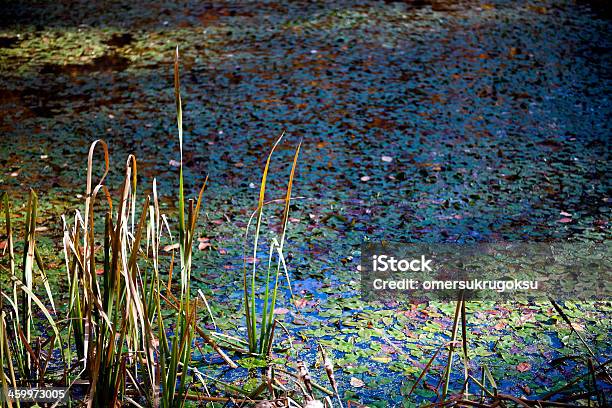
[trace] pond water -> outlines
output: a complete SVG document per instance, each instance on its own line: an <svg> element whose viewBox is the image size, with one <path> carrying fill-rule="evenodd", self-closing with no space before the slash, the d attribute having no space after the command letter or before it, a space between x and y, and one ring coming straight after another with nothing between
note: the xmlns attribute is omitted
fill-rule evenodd
<svg viewBox="0 0 612 408"><path fill-rule="evenodd" d="M124 160L130 152L137 155L142 186L149 186L156 176L163 194L170 198L176 184L178 151L173 99L172 64L174 46L180 46L187 185L192 196L207 173L210 180L200 235L209 239L211 247L196 253L194 282L210 296L220 326L230 333L240 333L242 238L248 217L254 208L266 153L282 131L287 135L272 163L268 199L282 198L295 145L303 140L296 180L286 253L300 312L280 313L290 326L300 353L312 362L318 342L334 351L343 394L349 398L380 406L397 406L437 346L448 338L454 305L366 304L359 299L359 245L366 240L446 242L579 240L598 241L610 239L610 100L612 61L609 12L603 2L493 0L489 1L323 2L160 2L145 8L123 0L104 7L95 2L36 4L12 2L0 28L0 110L0 187L20 201L31 186L41 194L44 251L57 254L51 239L61 234L59 215L82 203L88 145L99 137L109 142L113 167L108 183L118 189ZM468 304L473 368L488 364L504 392L534 397L572 377L573 367L552 368L547 361L581 348L546 304L510 304ZM567 302L568 311L603 361L610 357L610 304ZM271 231L278 230L280 208L272 206L268 214ZM172 215L174 200L166 197L163 206ZM430 399L434 393L419 388L419 399ZM454 386L458 389L462 374L459 368ZM291 309L285 292L282 308Z"/></svg>

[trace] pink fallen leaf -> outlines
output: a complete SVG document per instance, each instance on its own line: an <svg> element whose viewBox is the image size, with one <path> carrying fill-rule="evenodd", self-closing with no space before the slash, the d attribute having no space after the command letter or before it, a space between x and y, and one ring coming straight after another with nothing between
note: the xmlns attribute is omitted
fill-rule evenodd
<svg viewBox="0 0 612 408"><path fill-rule="evenodd" d="M522 314L519 319L519 321L522 325L523 324L530 321L534 321L535 319L535 313L533 312L528 312L523 314Z"/></svg>
<svg viewBox="0 0 612 408"><path fill-rule="evenodd" d="M227 254L227 250L226 249L220 248L218 251L220 255L224 255Z"/></svg>
<svg viewBox="0 0 612 408"><path fill-rule="evenodd" d="M384 156L384 154L381 158L383 162L387 162L388 163L392 161L393 159L393 158L389 156Z"/></svg>
<svg viewBox="0 0 612 408"><path fill-rule="evenodd" d="M212 247L212 244L208 242L200 242L198 246L199 251L200 250L204 250Z"/></svg>
<svg viewBox="0 0 612 408"><path fill-rule="evenodd" d="M560 215L567 217L571 217L572 215L573 214L563 211L559 213L561 214Z"/></svg>
<svg viewBox="0 0 612 408"><path fill-rule="evenodd" d="M274 314L277 314L282 315L286 314L290 312L290 310L286 308L275 308L274 310Z"/></svg>
<svg viewBox="0 0 612 408"><path fill-rule="evenodd" d="M494 327L494 329L499 330L501 330L506 327L506 323L504 322L498 322Z"/></svg>
<svg viewBox="0 0 612 408"><path fill-rule="evenodd" d="M170 160L169 163L170 166L175 167L180 167L180 162L175 160Z"/></svg>
<svg viewBox="0 0 612 408"><path fill-rule="evenodd" d="M179 249L180 246L177 242L176 244L168 245L163 248L164 251L166 252L170 252L176 249Z"/></svg>
<svg viewBox="0 0 612 408"><path fill-rule="evenodd" d="M516 367L516 369L520 372L525 372L531 369L531 365L529 363L525 362L520 362Z"/></svg>
<svg viewBox="0 0 612 408"><path fill-rule="evenodd" d="M298 298L300 299L296 299L295 304L296 307L300 309L306 307L308 303L308 300L305 298Z"/></svg>
<svg viewBox="0 0 612 408"><path fill-rule="evenodd" d="M368 176L362 176L360 179L361 181L366 182L370 180L371 178Z"/></svg>
<svg viewBox="0 0 612 408"><path fill-rule="evenodd" d="M0 250L2 250L6 249L6 248L8 244L6 240L2 241L0 241Z"/></svg>
<svg viewBox="0 0 612 408"><path fill-rule="evenodd" d="M355 377L351 377L350 382L351 386L358 388L364 387L365 385L364 381Z"/></svg>
<svg viewBox="0 0 612 408"><path fill-rule="evenodd" d="M565 217L560 219L559 218L558 222L563 223L569 223L573 221L572 218Z"/></svg>

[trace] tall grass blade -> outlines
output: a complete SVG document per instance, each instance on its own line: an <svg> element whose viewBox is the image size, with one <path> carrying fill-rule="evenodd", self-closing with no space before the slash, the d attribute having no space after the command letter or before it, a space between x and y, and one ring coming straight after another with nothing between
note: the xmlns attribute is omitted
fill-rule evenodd
<svg viewBox="0 0 612 408"><path fill-rule="evenodd" d="M443 402L446 398L450 384L450 380L454 358L455 350L455 344L458 332L458 329L460 321L461 311L463 307L463 294L461 294L456 306L451 335L451 340L449 344L449 350L447 362L442 380L443 386L441 396Z"/></svg>
<svg viewBox="0 0 612 408"><path fill-rule="evenodd" d="M35 248L35 235L37 211L37 195L32 189L30 191L26 212L26 220L24 240L24 249L22 271L22 279L25 289L22 294L22 318L21 316L22 327L27 343L31 343L31 332L33 316L32 313L32 298L28 294L33 292L33 271ZM29 353L25 353L25 373L29 378L32 374L30 370L31 366L31 357Z"/></svg>
<svg viewBox="0 0 612 408"><path fill-rule="evenodd" d="M2 388L2 397L0 400L5 401L8 408L12 408L12 403L8 396L9 383L7 380L7 375L12 387L16 387L17 385L15 373L12 360L13 360L10 349L6 326L6 313L2 310L0 317L0 363L3 368L0 372L0 376ZM17 407L19 407L19 399L16 402ZM8 370L8 376L6 373Z"/></svg>
<svg viewBox="0 0 612 408"><path fill-rule="evenodd" d="M272 155L284 136L284 131L273 145L271 150L268 155L262 176L256 213L257 218L256 223L253 247L253 255L252 253L253 264L251 280L251 287L249 292L247 281L246 253L244 257L244 272L243 277L247 331L249 342L249 348L252 353L258 352L257 341L256 295L255 286L257 264L256 260L262 219L267 178ZM248 235L250 220L245 233Z"/></svg>
<svg viewBox="0 0 612 408"><path fill-rule="evenodd" d="M285 262L283 253L283 249L285 240L291 202L291 197L295 173L302 142L300 141L295 151L286 192L282 221L282 226L280 243L275 246L278 248L278 259L276 269L275 283L270 306L267 317L265 310L262 319L262 327L263 336L262 349L259 351L270 349L272 342L272 327L275 307L277 299L280 271L282 266L286 276L293 303L293 293L291 288L291 284ZM267 292L268 284L266 281L266 290L265 305L267 305L268 299Z"/></svg>

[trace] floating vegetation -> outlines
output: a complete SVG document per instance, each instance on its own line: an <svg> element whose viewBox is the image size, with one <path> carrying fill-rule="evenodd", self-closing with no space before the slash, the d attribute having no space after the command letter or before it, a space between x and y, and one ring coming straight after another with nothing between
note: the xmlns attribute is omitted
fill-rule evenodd
<svg viewBox="0 0 612 408"><path fill-rule="evenodd" d="M609 162L611 21L603 1L529 0L509 1L211 2L161 0L152 5L135 2L6 2L0 33L0 215L0 310L0 352L3 389L28 377L44 385L69 385L74 405L89 402L148 405L177 404L208 406L300 404L363 407L439 406L609 405L609 365L612 304L599 300L464 302L457 316L457 302L404 303L398 299L363 301L358 269L362 242L479 242L517 241L610 242ZM181 148L172 111L172 52L181 44L185 149ZM88 148L99 138L92 155L90 196L86 191ZM263 206L260 202L262 167L267 172ZM180 170L184 183L181 201L176 177ZM286 133L265 162L282 129Z"/></svg>

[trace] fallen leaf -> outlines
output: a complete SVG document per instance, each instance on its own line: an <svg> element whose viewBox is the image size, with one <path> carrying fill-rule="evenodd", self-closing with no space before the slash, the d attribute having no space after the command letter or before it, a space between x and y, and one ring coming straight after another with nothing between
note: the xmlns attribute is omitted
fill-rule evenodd
<svg viewBox="0 0 612 408"><path fill-rule="evenodd" d="M585 331L585 327L578 323L574 322L573 321L571 325L574 330L578 331L583 332Z"/></svg>
<svg viewBox="0 0 612 408"><path fill-rule="evenodd" d="M525 372L531 369L531 365L529 363L525 362L520 362L516 367L516 369L520 372Z"/></svg>
<svg viewBox="0 0 612 408"><path fill-rule="evenodd" d="M300 309L306 307L308 303L308 300L304 298L300 298L295 301L295 306Z"/></svg>
<svg viewBox="0 0 612 408"><path fill-rule="evenodd" d="M282 315L286 314L290 312L290 310L286 308L275 308L274 310L274 314L277 314Z"/></svg>
<svg viewBox="0 0 612 408"><path fill-rule="evenodd" d="M506 325L506 323L502 321L500 322L498 322L494 327L494 329L499 330L503 329Z"/></svg>
<svg viewBox="0 0 612 408"><path fill-rule="evenodd" d="M6 249L6 248L8 244L7 240L5 240L0 242L0 250L2 250Z"/></svg>
<svg viewBox="0 0 612 408"><path fill-rule="evenodd" d="M547 8L543 6L541 6L529 5L528 8L529 9L539 14L547 14Z"/></svg>
<svg viewBox="0 0 612 408"><path fill-rule="evenodd" d="M305 318L298 316L294 316L293 319L292 323L295 325L306 325L309 323Z"/></svg>
<svg viewBox="0 0 612 408"><path fill-rule="evenodd" d="M355 377L351 377L350 382L351 386L358 388L364 387L365 385L364 381Z"/></svg>
<svg viewBox="0 0 612 408"><path fill-rule="evenodd" d="M569 223L573 221L572 218L565 217L560 219L559 218L558 222L563 223Z"/></svg>
<svg viewBox="0 0 612 408"><path fill-rule="evenodd" d="M382 363L386 364L392 361L392 358L388 356L375 356L377 357L372 357L372 360Z"/></svg>
<svg viewBox="0 0 612 408"><path fill-rule="evenodd" d="M164 251L166 252L170 252L176 249L179 249L180 246L177 242L176 244L168 245L163 248Z"/></svg>
<svg viewBox="0 0 612 408"><path fill-rule="evenodd" d="M384 156L384 154L381 158L383 162L388 162L386 163L392 162L393 158L389 156Z"/></svg>
<svg viewBox="0 0 612 408"><path fill-rule="evenodd" d="M360 179L361 181L366 182L370 180L370 177L368 176L362 176Z"/></svg>
<svg viewBox="0 0 612 408"><path fill-rule="evenodd" d="M212 248L212 244L208 242L200 242L198 246L199 251L200 250L204 250L208 248Z"/></svg>
<svg viewBox="0 0 612 408"><path fill-rule="evenodd" d="M170 166L176 167L180 167L180 162L175 160L170 160L169 163Z"/></svg>

